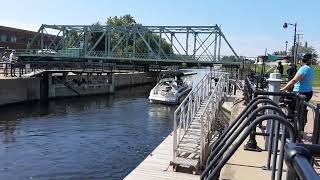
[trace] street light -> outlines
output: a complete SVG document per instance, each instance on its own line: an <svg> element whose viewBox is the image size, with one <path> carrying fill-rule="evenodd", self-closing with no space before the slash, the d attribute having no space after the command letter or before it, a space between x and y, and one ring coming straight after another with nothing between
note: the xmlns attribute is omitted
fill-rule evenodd
<svg viewBox="0 0 320 180"><path fill-rule="evenodd" d="M286 21L283 25L284 30L285 29L289 26L288 25L294 26L295 27L294 32L294 43L292 53L293 59L293 63L296 65L297 48L296 41L296 35L297 23L294 24L290 23L286 23Z"/></svg>
<svg viewBox="0 0 320 180"><path fill-rule="evenodd" d="M287 49L288 41L285 41L286 46L285 47L285 54L287 57Z"/></svg>

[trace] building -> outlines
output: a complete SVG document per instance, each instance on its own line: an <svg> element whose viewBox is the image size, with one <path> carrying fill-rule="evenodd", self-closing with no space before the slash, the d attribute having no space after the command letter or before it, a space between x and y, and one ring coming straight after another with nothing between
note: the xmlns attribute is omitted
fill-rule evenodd
<svg viewBox="0 0 320 180"><path fill-rule="evenodd" d="M0 47L4 48L5 49L26 49L29 43L30 44L31 43L33 38L37 35L37 32L26 30L9 27L4 26L0 26ZM53 35L46 35L44 38L44 47L48 47L52 41L50 40L55 38L55 36ZM38 42L34 42L31 48L34 49L40 49L40 41L36 41Z"/></svg>

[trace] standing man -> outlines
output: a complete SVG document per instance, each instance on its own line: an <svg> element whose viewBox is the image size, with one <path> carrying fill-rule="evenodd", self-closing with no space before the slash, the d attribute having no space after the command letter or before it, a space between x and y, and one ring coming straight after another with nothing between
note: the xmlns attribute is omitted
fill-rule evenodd
<svg viewBox="0 0 320 180"><path fill-rule="evenodd" d="M9 61L11 64L11 75L12 77L15 76L15 63L17 59L16 55L15 54L15 50L12 50L12 51L9 57Z"/></svg>
<svg viewBox="0 0 320 180"><path fill-rule="evenodd" d="M283 73L283 66L280 60L278 63L278 67L277 68L279 72L281 75L282 77Z"/></svg>
<svg viewBox="0 0 320 180"><path fill-rule="evenodd" d="M288 81L288 82L293 79L293 78L295 75L297 71L295 67L296 66L291 63L289 63L287 71Z"/></svg>
<svg viewBox="0 0 320 180"><path fill-rule="evenodd" d="M4 76L7 77L8 73L7 69L8 70L9 67L10 69L9 60L8 54L9 53L5 52L2 57L2 60L4 64L3 63L4 67Z"/></svg>

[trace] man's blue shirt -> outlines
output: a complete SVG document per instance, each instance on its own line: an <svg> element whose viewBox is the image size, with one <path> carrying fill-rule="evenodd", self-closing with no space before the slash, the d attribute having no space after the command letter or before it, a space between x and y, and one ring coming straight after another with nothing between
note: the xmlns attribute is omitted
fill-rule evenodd
<svg viewBox="0 0 320 180"><path fill-rule="evenodd" d="M314 71L312 67L305 65L301 67L300 67L298 71L296 72L299 73L303 78L303 79L297 82L294 86L293 92L308 92L312 91L312 82L314 78Z"/></svg>

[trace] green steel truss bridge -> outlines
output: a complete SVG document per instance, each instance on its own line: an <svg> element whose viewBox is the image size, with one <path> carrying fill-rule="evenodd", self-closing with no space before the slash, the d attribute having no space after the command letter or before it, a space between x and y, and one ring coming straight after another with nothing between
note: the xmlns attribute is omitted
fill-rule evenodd
<svg viewBox="0 0 320 180"><path fill-rule="evenodd" d="M218 25L210 26L144 26L140 25L128 26L113 26L107 25L103 26L87 25L49 25L43 24L38 31L36 35L28 45L28 48L24 50L17 50L19 57L23 60L31 61L42 60L89 61L107 62L118 63L142 64L177 65L184 63L191 65L199 64L208 65L214 63L221 63L222 55L221 56L222 47L229 49L238 61L239 57L221 30Z"/></svg>

